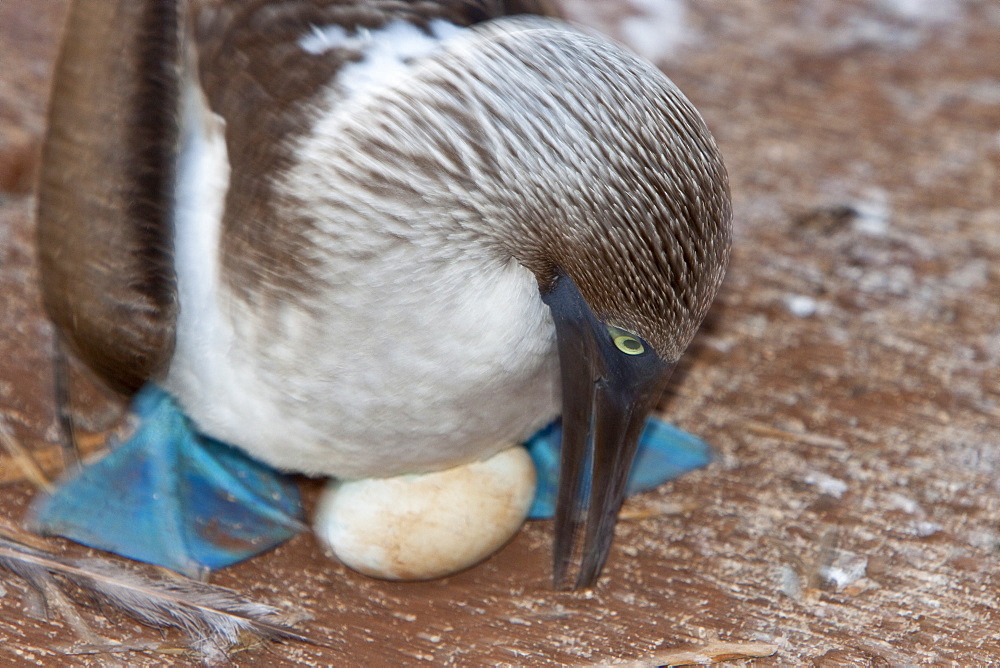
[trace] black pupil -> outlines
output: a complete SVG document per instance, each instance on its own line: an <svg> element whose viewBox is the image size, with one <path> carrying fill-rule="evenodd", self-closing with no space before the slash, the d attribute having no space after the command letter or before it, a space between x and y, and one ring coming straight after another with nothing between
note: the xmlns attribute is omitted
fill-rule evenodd
<svg viewBox="0 0 1000 668"><path fill-rule="evenodd" d="M627 349L634 351L638 350L642 347L637 340L633 339L624 339L622 343Z"/></svg>

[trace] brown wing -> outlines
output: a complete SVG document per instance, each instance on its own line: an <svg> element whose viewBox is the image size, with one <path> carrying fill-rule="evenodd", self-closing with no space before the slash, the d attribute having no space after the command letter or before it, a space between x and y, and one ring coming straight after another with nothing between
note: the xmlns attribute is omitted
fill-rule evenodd
<svg viewBox="0 0 1000 668"><path fill-rule="evenodd" d="M178 31L177 8L173 0L73 0L56 66L39 186L38 239L45 306L63 338L94 371L118 391L130 392L166 367L172 353L176 302L169 211L177 130L176 124Z"/></svg>

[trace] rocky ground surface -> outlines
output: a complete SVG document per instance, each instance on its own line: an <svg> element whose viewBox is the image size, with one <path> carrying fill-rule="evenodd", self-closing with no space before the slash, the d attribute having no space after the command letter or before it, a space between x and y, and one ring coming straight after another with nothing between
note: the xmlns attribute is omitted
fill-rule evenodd
<svg viewBox="0 0 1000 668"><path fill-rule="evenodd" d="M701 110L727 158L735 204L736 236L732 267L716 307L663 401L662 413L715 446L715 463L628 503L606 574L593 592L564 593L549 588L550 523L532 523L507 547L483 565L442 581L398 585L367 579L326 558L307 534L256 560L212 575L212 582L313 615L304 627L326 646L292 643L256 645L231 656L233 665L332 664L589 665L616 662L652 665L712 658L763 665L983 664L999 658L1000 454L1000 125L1000 6L986 0L688 0L631 0L619 3L566 0L567 13L632 45L662 66ZM33 179L43 128L47 85L65 0L11 0L0 4L0 418L50 477L59 469L49 358L52 334L39 305L32 235ZM109 665L110 656L86 654L73 622L43 612L22 584L0 579L0 664ZM157 665L176 659L184 637L139 626L109 611L81 612L98 634L144 650L122 657L128 665ZM0 517L17 524L34 489L15 459L0 454ZM117 409L94 392L80 392L79 416L93 431L113 423ZM53 541L56 550L85 551Z"/></svg>

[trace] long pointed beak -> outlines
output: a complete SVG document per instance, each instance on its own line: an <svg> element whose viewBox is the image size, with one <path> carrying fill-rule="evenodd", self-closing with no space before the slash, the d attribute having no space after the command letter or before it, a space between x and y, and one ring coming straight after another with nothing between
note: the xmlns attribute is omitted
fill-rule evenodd
<svg viewBox="0 0 1000 668"><path fill-rule="evenodd" d="M625 354L616 347L608 327L596 318L569 277L560 275L554 288L542 297L551 308L556 327L560 362L563 410L559 493L556 511L556 532L554 554L554 580L556 587L563 588L575 564L579 564L573 588L591 587L599 576L609 553L619 510L624 499L627 480L645 421L670 376L673 366L661 360L651 350L639 355Z"/></svg>

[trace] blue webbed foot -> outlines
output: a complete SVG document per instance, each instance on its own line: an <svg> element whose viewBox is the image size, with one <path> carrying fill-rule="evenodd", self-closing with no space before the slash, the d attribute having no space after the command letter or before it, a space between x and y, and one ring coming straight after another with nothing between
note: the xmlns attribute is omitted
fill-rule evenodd
<svg viewBox="0 0 1000 668"><path fill-rule="evenodd" d="M84 469L79 475L62 483L52 495L38 499L32 507L34 527L43 533L63 536L81 543L194 576L244 560L282 543L304 529L299 493L293 480L224 443L194 432L192 424L166 392L149 384L134 399L132 409L139 419L138 432L102 459Z"/></svg>
<svg viewBox="0 0 1000 668"><path fill-rule="evenodd" d="M711 461L710 448L704 441L661 420L651 416L640 439L634 464L627 483L627 495L633 495L654 489L663 483L689 471L705 466ZM556 421L541 430L525 443L535 464L538 482L535 498L528 515L529 519L550 519L554 516L558 489L561 430L560 422Z"/></svg>
<svg viewBox="0 0 1000 668"><path fill-rule="evenodd" d="M86 467L79 475L63 482L51 496L40 497L33 505L33 524L41 533L64 536L80 543L194 576L241 561L278 545L305 529L299 495L292 478L256 461L231 446L198 433L170 396L158 387L149 384L135 398L132 408L140 423L133 436L102 459ZM645 491L710 462L709 447L702 440L652 417L643 432L627 489L629 496ZM557 420L524 443L536 466L538 485L529 519L552 518L557 496L561 428Z"/></svg>

